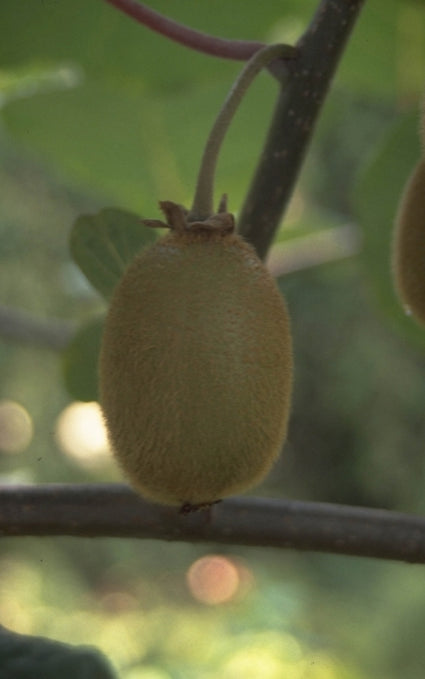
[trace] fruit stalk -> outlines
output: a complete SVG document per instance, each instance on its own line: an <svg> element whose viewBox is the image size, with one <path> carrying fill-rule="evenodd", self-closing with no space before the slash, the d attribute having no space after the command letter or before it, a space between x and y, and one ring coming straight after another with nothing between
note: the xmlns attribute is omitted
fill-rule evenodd
<svg viewBox="0 0 425 679"><path fill-rule="evenodd" d="M220 149L226 133L241 101L248 88L260 71L276 59L292 57L297 53L294 47L288 45L278 44L265 47L257 52L247 63L232 87L217 117L207 140L199 171L193 204L188 218L195 221L207 219L213 212L213 197L215 172Z"/></svg>

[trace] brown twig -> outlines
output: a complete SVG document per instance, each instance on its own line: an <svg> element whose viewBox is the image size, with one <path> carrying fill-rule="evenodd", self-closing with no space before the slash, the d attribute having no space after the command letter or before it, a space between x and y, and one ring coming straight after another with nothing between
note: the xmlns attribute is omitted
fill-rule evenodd
<svg viewBox="0 0 425 679"><path fill-rule="evenodd" d="M182 515L177 508L155 505L144 501L126 486L121 484L77 485L50 484L35 486L4 486L0 492L0 536L38 536L119 537L256 546L334 553L425 564L425 518L391 511L321 503L242 497L225 500L207 510Z"/></svg>
<svg viewBox="0 0 425 679"><path fill-rule="evenodd" d="M248 60L256 51L265 46L262 42L236 40L228 40L212 36L189 28L166 17L135 0L105 0L110 4L145 26L161 34L166 37L187 47L213 56L236 60Z"/></svg>
<svg viewBox="0 0 425 679"><path fill-rule="evenodd" d="M339 2L332 0L322 0L309 27L297 44L299 52L297 59L287 62L288 79L280 94L264 149L239 218L238 229L256 248L260 256L264 258L272 242L290 198L327 91L352 29L363 5L364 0L346 0Z"/></svg>

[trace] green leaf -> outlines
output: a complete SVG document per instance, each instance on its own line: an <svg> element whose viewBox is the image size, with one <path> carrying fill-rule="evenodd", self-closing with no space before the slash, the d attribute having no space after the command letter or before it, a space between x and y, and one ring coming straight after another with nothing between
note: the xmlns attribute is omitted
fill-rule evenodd
<svg viewBox="0 0 425 679"><path fill-rule="evenodd" d="M89 402L98 400L98 380L97 369L104 321L104 317L91 320L78 329L73 339L64 352L62 367L65 386L71 397L76 400Z"/></svg>
<svg viewBox="0 0 425 679"><path fill-rule="evenodd" d="M124 205L135 212L144 211L145 216L154 217L158 214L158 200L171 200L189 206L207 134L238 68L234 66L226 81L209 80L190 91L173 89L156 96L150 92L121 91L102 82L87 79L82 85L68 90L43 92L28 99L20 99L9 102L2 111L2 118L8 131L20 144L36 153L52 168L59 167L67 180L75 186L94 191L106 203ZM248 93L222 151L216 189L217 200L224 191L229 194L231 209L237 209L244 194L261 148L262 136L257 130L268 124L277 91L277 85L268 74L262 74Z"/></svg>
<svg viewBox="0 0 425 679"><path fill-rule="evenodd" d="M106 3L77 0L39 4L31 0L0 3L0 24L3 30L0 45L0 64L10 73L41 68L67 70L76 77L68 79L68 89L29 89L24 96L7 98L1 112L6 132L23 148L38 156L74 186L95 191L113 203L125 205L131 209L154 211L158 199L190 204L203 147L213 120L242 64L197 54L139 25ZM411 100L422 87L421 56L425 47L419 3L407 0L376 0L367 4L336 76L336 86L375 101ZM183 3L162 0L157 9L192 27L225 37L271 41L295 41L305 30L317 4L317 0L268 1L262 4L261 17L255 1L237 0L230 16L226 0L215 0L213 10L208 3L188 0ZM248 95L223 148L217 180L217 197L224 192L229 194L231 210L237 210L245 194L276 99L277 83L264 72Z"/></svg>
<svg viewBox="0 0 425 679"><path fill-rule="evenodd" d="M64 0L39 3L32 0L19 0L19 2L0 2L0 22L2 37L0 44L0 63L7 68L22 64L29 60L38 62L51 61L78 63L88 78L105 78L122 90L134 88L154 90L165 90L181 87L188 91L195 81L199 83L216 79L227 62L196 53L161 36L136 22L106 2L79 0ZM212 3L187 0L180 2L173 0L163 0L153 3L156 10L197 30L228 38L268 41L271 31L278 29L277 39L287 40L290 29L296 21L295 41L315 9L318 0L269 0L263 3L259 13L257 1L233 0L230 13L227 0L216 0Z"/></svg>
<svg viewBox="0 0 425 679"><path fill-rule="evenodd" d="M214 82L227 68L225 61L198 54L147 29L106 3L83 0L67 0L40 3L33 0L19 0L19 2L0 2L0 25L3 31L0 46L0 62L3 68L11 68L29 61L77 63L89 79L105 78L122 90L136 87L152 91L175 89L180 86L189 93L193 83ZM366 4L337 75L338 82L359 92L369 92L378 96L393 96L399 89L405 74L411 81L412 71L420 72L423 61L424 32L422 3L417 0L375 0ZM230 13L228 0L216 0L212 3L187 0L180 2L173 0L156 0L155 9L175 20L198 30L227 38L283 42L295 42L307 27L318 4L317 0L269 0L261 3L261 12L258 11L258 2L253 0L233 0ZM190 110L189 100L186 110Z"/></svg>
<svg viewBox="0 0 425 679"><path fill-rule="evenodd" d="M140 218L133 214L116 208L109 208L100 211L97 215L82 215L76 220L71 231L70 242L71 253L75 261L90 282L104 297L108 299L131 259L144 247L154 241L155 237L154 231L148 227L143 226Z"/></svg>
<svg viewBox="0 0 425 679"><path fill-rule="evenodd" d="M336 75L336 82L345 88L349 87L352 92L370 96L381 101L396 99L401 102L405 97L409 101L423 90L423 58L425 46L425 25L423 21L423 4L414 0L376 0L365 4L351 38L349 48L346 52Z"/></svg>
<svg viewBox="0 0 425 679"><path fill-rule="evenodd" d="M394 224L400 198L407 180L419 157L420 152L418 134L418 116L416 111L400 117L381 143L377 152L359 176L354 193L354 206L363 230L364 247L361 256L361 260L380 307L398 330L423 349L425 345L425 332L413 318L407 316L395 293L391 270L391 252Z"/></svg>

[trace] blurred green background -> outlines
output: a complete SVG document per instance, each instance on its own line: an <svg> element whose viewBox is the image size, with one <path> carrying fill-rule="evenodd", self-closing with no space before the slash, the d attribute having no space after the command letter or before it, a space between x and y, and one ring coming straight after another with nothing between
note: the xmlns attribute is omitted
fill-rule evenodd
<svg viewBox="0 0 425 679"><path fill-rule="evenodd" d="M107 306L71 261L68 243L71 226L79 214L114 206L157 219L159 198L189 204L204 141L220 105L241 66L188 51L132 22L101 0L7 0L0 4L0 304L50 324L60 321L75 329L87 325L82 345L93 350L76 358L28 340L13 338L8 319L0 316L0 473L2 483L116 481L122 479L107 451L96 404L74 400L90 398L91 386L73 377L92 371L98 321ZM270 260L291 310L297 378L289 436L281 460L256 494L366 505L419 513L425 512L425 330L404 314L393 294L389 262L392 226L400 192L419 153L418 109L425 78L425 11L420 0L368 0L324 107L305 166ZM424 567L353 558L273 550L112 539L3 539L0 544L0 623L18 632L47 636L70 643L92 643L108 656L122 679L257 679L423 679L425 619ZM153 7L199 30L231 38L294 42L306 27L317 0L263 0L238 0L201 3L196 0L157 0ZM266 132L277 88L271 77L264 73L252 87L230 131L219 165L216 191L229 193L231 210L238 212Z"/></svg>

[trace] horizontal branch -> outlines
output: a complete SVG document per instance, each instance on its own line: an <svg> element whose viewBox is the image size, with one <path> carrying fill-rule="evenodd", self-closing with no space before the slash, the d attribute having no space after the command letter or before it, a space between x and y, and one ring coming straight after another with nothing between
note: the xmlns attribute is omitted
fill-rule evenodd
<svg viewBox="0 0 425 679"><path fill-rule="evenodd" d="M425 518L391 511L322 503L239 497L226 500L205 510L182 515L176 508L152 504L143 500L124 484L51 484L34 486L3 486L0 491L0 536L61 536L137 538L284 548L396 560L414 563L425 563Z"/></svg>
<svg viewBox="0 0 425 679"><path fill-rule="evenodd" d="M0 306L0 338L7 340L60 351L65 348L71 339L75 330L75 326L72 322L54 318L44 319L33 315L28 312L9 307Z"/></svg>

